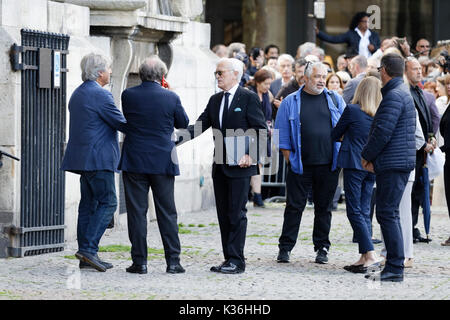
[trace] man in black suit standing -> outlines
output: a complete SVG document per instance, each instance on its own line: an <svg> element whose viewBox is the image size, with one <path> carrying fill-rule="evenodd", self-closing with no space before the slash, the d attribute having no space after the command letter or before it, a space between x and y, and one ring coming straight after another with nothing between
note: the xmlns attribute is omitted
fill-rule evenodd
<svg viewBox="0 0 450 320"><path fill-rule="evenodd" d="M126 203L129 239L132 245L131 252L133 263L126 271L132 273L147 274L147 221L148 199L149 187L152 190L158 224L163 244L167 266L166 273L183 273L184 270L180 264L179 256L181 251L178 233L177 214L174 198L174 184L175 176L180 174L174 150L175 143L171 139L174 128L187 128L189 120L177 94L162 87L163 78L167 72L167 66L158 56L154 55L146 59L139 69L139 74L142 81L141 85L126 89L122 94L122 102L123 112L129 126L123 145L119 169L123 171L123 179Z"/></svg>
<svg viewBox="0 0 450 320"><path fill-rule="evenodd" d="M230 159L231 153L227 155L225 147L227 143L226 138L237 135L242 129L245 134L252 131L258 136L258 131L267 129L265 119L258 96L254 93L238 85L243 73L243 65L241 61L231 58L224 58L218 61L215 73L219 88L223 90L211 97L205 109L195 124L188 127L188 138L195 138L212 126L215 139L215 153L212 174L217 213L221 234L222 246L225 260L221 265L212 267L210 271L231 274L241 273L245 271L244 249L247 225L246 205L251 176L259 174L258 170L253 154L246 152L233 163L224 160Z"/></svg>
<svg viewBox="0 0 450 320"><path fill-rule="evenodd" d="M409 84L410 92L419 115L419 119L425 140L426 141L422 147L416 151L416 156L415 179L411 195L411 204L413 227L413 242L427 242L432 240L422 237L418 228L417 227L419 212L419 208L422 204L423 198L424 200L425 188L422 179L422 169L426 161L426 153L432 153L437 146L437 143L433 131L433 126L431 113L426 101L423 91L419 86L419 84L422 79L422 66L416 58L412 57L407 57L405 64L405 71Z"/></svg>

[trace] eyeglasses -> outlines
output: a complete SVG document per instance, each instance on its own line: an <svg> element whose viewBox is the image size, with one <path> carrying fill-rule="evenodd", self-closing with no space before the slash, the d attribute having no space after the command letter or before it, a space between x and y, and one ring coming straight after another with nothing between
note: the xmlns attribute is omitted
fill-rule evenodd
<svg viewBox="0 0 450 320"><path fill-rule="evenodd" d="M421 45L418 47L423 48L430 48L430 45Z"/></svg>
<svg viewBox="0 0 450 320"><path fill-rule="evenodd" d="M230 70L224 70L222 71L218 70L220 71L215 71L214 74L217 78L217 76L221 76L227 71L232 71Z"/></svg>
<svg viewBox="0 0 450 320"><path fill-rule="evenodd" d="M305 72L311 64L312 66L312 62L308 61L307 62L305 66L305 70L304 68Z"/></svg>
<svg viewBox="0 0 450 320"><path fill-rule="evenodd" d="M378 70L376 71L381 72L381 69L385 67L383 66L381 66L376 69Z"/></svg>

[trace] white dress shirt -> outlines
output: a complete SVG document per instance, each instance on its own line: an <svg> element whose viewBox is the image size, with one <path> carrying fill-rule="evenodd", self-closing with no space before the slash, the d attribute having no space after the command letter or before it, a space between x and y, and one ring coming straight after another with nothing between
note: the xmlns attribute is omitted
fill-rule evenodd
<svg viewBox="0 0 450 320"><path fill-rule="evenodd" d="M220 106L219 115L220 127L222 127L222 119L223 111L225 100L225 94L226 92L230 93L228 100L228 108L230 107L235 94L239 86L239 83L237 83L237 84L227 91L223 91L224 93Z"/></svg>
<svg viewBox="0 0 450 320"><path fill-rule="evenodd" d="M372 54L368 48L370 42L369 38L371 34L371 32L368 28L363 36L363 34L361 32L358 28L355 28L355 30L361 38L359 44L359 55L362 55L366 57L367 58L368 58L373 55Z"/></svg>

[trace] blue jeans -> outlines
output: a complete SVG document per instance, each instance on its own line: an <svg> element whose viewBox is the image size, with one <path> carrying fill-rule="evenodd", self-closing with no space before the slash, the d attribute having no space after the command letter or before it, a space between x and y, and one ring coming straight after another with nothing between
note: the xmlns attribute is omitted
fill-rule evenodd
<svg viewBox="0 0 450 320"><path fill-rule="evenodd" d="M344 188L345 192L347 216L354 232L355 237L359 245L359 253L363 254L374 249L371 238L372 232L370 214L370 206L373 187L375 180L375 175L367 171L352 169L344 169Z"/></svg>
<svg viewBox="0 0 450 320"><path fill-rule="evenodd" d="M81 173L80 182L81 199L80 200L78 212L77 237L79 252L96 255L98 251L98 245L100 240L113 216L117 206L114 177L114 172L110 171L85 171Z"/></svg>
<svg viewBox="0 0 450 320"><path fill-rule="evenodd" d="M399 205L411 171L406 172L402 171L392 171L394 170L380 173L376 175L377 192L376 193L376 216L377 220L380 225L387 252L385 271L399 274L403 273L404 254L403 237L400 222L399 209Z"/></svg>

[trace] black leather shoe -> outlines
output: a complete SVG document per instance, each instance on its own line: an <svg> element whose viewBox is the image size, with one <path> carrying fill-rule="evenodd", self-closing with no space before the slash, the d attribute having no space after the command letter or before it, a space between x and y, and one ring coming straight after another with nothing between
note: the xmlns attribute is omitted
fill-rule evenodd
<svg viewBox="0 0 450 320"><path fill-rule="evenodd" d="M403 280L403 274L399 274L383 271L382 271L378 273L367 273L365 276L366 279L373 280L377 280L387 282L387 281L394 282L402 282Z"/></svg>
<svg viewBox="0 0 450 320"><path fill-rule="evenodd" d="M226 274L237 274L242 273L246 270L245 269L238 266L231 262L228 262L221 267L219 272Z"/></svg>
<svg viewBox="0 0 450 320"><path fill-rule="evenodd" d="M175 274L180 273L184 273L185 271L185 269L179 264L175 264L167 266L166 272L168 273Z"/></svg>
<svg viewBox="0 0 450 320"><path fill-rule="evenodd" d="M75 253L75 255L79 260L88 264L97 270L101 272L105 272L107 269L98 258L99 257L86 253L82 253L78 251L78 252Z"/></svg>
<svg viewBox="0 0 450 320"><path fill-rule="evenodd" d="M94 268L89 264L85 262L81 261L80 261L79 266L80 269L90 269ZM107 269L109 269L113 268L113 265L110 263L103 261L99 259L100 263Z"/></svg>
<svg viewBox="0 0 450 320"><path fill-rule="evenodd" d="M290 255L290 251L284 250L285 249L280 249L279 252L277 259L277 262L280 263L289 263Z"/></svg>
<svg viewBox="0 0 450 320"><path fill-rule="evenodd" d="M380 263L378 262L368 266L360 265L353 265L349 267L351 267L349 270L345 269L353 273L365 273L374 272L378 271L380 267Z"/></svg>
<svg viewBox="0 0 450 320"><path fill-rule="evenodd" d="M379 244L383 242L384 241L382 241L379 239L373 239L371 240L373 244Z"/></svg>
<svg viewBox="0 0 450 320"><path fill-rule="evenodd" d="M430 238L424 238L420 236L418 237L413 239L413 243L421 242L422 243L428 243L432 241L432 239Z"/></svg>
<svg viewBox="0 0 450 320"><path fill-rule="evenodd" d="M223 263L217 266L212 266L210 269L211 272L220 272L221 267L225 264L226 264L226 261L223 261L225 262L221 262Z"/></svg>
<svg viewBox="0 0 450 320"><path fill-rule="evenodd" d="M143 274L147 274L147 265L138 265L133 263L130 267L126 268L126 272L133 273Z"/></svg>
<svg viewBox="0 0 450 320"><path fill-rule="evenodd" d="M322 264L326 264L328 263L327 250L324 248L317 250L317 255L315 261L315 263Z"/></svg>
<svg viewBox="0 0 450 320"><path fill-rule="evenodd" d="M349 270L350 272L355 273L360 273L364 274L368 272L368 267L364 267L363 265L358 265L360 266L356 266Z"/></svg>
<svg viewBox="0 0 450 320"><path fill-rule="evenodd" d="M398 274L389 272L382 271L380 274L380 281L400 282L404 281L403 280L403 272L402 274Z"/></svg>

